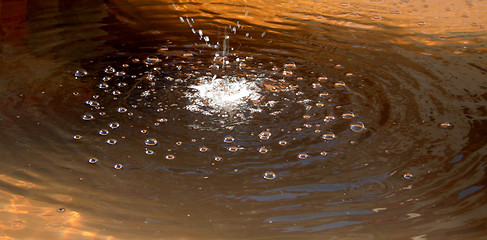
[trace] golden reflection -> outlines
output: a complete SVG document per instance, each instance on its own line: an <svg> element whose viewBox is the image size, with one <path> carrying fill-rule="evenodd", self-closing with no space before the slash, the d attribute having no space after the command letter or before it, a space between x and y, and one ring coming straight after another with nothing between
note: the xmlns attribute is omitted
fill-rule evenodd
<svg viewBox="0 0 487 240"><path fill-rule="evenodd" d="M111 240L116 239L110 236L105 236L99 233L100 230L83 226L83 216L77 211L61 208L55 204L34 200L22 195L16 194L0 189L0 233L1 239L98 239L104 239ZM3 186L14 186L24 190L42 189L46 188L37 184L31 183L8 176L4 175L0 175L0 180ZM73 201L71 197L61 194L53 195L53 199L63 202L68 202Z"/></svg>

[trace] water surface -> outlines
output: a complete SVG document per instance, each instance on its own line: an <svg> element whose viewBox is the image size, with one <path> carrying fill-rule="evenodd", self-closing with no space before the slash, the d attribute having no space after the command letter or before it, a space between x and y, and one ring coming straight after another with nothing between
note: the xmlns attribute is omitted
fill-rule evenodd
<svg viewBox="0 0 487 240"><path fill-rule="evenodd" d="M113 0L109 1L1 1L0 128L0 157L3 167L0 173L0 232L4 238L23 239L482 239L486 234L486 103L486 1L307 1L301 2L253 1L222 2Z"/></svg>

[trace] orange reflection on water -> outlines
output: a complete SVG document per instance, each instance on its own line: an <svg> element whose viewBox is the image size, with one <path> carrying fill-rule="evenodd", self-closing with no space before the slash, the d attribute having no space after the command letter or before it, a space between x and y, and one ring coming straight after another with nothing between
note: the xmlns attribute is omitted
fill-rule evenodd
<svg viewBox="0 0 487 240"><path fill-rule="evenodd" d="M115 238L108 236L103 236L97 233L100 230L94 229L89 229L81 223L83 219L80 213L73 210L69 210L61 208L55 204L32 199L26 196L15 194L0 188L0 238L3 239L103 239L111 240ZM2 186L11 186L11 188L24 193L24 195L29 195L29 190L36 189L43 189L44 187L8 176L4 175L0 175L0 182L2 182ZM71 201L71 198L64 195L57 195L53 197L57 200L64 200Z"/></svg>

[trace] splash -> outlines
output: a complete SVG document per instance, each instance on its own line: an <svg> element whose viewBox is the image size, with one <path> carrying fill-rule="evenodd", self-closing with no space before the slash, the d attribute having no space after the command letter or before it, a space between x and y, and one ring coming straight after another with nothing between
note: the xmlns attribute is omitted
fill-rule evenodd
<svg viewBox="0 0 487 240"><path fill-rule="evenodd" d="M217 77L215 74L212 78L207 76L198 78L198 83L188 87L194 90L186 93L186 97L190 99L192 104L186 106L187 110L199 112L209 115L220 111L231 112L237 110L249 110L253 112L260 112L261 110L254 105L259 102L262 97L260 93L260 87L254 82L242 77L227 76Z"/></svg>

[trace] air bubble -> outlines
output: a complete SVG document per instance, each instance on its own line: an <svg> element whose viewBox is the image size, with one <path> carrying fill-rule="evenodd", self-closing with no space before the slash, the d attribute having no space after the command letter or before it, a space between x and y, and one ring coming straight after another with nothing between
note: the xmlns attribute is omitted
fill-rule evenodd
<svg viewBox="0 0 487 240"><path fill-rule="evenodd" d="M336 137L334 133L330 132L329 132L327 133L326 133L322 135L322 139L329 141L334 139Z"/></svg>
<svg viewBox="0 0 487 240"><path fill-rule="evenodd" d="M109 66L105 69L105 73L107 73L112 74L116 72L115 68L114 68L110 66Z"/></svg>
<svg viewBox="0 0 487 240"><path fill-rule="evenodd" d="M199 150L200 152L204 152L203 153L208 151L208 148L206 147L200 147Z"/></svg>
<svg viewBox="0 0 487 240"><path fill-rule="evenodd" d="M261 147L260 149L259 147L259 152L263 154L267 153L269 150L265 147Z"/></svg>
<svg viewBox="0 0 487 240"><path fill-rule="evenodd" d="M272 134L270 132L264 131L259 134L259 138L262 140L268 140Z"/></svg>
<svg viewBox="0 0 487 240"><path fill-rule="evenodd" d="M146 139L145 144L145 145L150 146L154 146L158 144L158 141L154 138L148 138L150 139Z"/></svg>
<svg viewBox="0 0 487 240"><path fill-rule="evenodd" d="M365 129L365 127L363 123L361 122L358 122L354 123L350 125L350 129L354 132L355 132L359 133L364 131Z"/></svg>
<svg viewBox="0 0 487 240"><path fill-rule="evenodd" d="M342 116L343 119L350 119L355 117L355 114L351 112L345 112L347 113L343 113Z"/></svg>
<svg viewBox="0 0 487 240"><path fill-rule="evenodd" d="M86 121L93 120L94 118L94 116L90 114L86 114L82 116L82 119Z"/></svg>
<svg viewBox="0 0 487 240"><path fill-rule="evenodd" d="M129 110L128 109L124 107L120 107L116 110L120 113L125 113Z"/></svg>
<svg viewBox="0 0 487 240"><path fill-rule="evenodd" d="M125 167L121 164L116 164L115 166L114 164L114 169L120 170L124 168Z"/></svg>
<svg viewBox="0 0 487 240"><path fill-rule="evenodd" d="M451 124L447 122L444 122L440 124L440 127L444 129L449 129L453 127L452 124Z"/></svg>
<svg viewBox="0 0 487 240"><path fill-rule="evenodd" d="M80 77L84 77L88 74L86 70L84 69L80 69L76 71L74 75L76 78Z"/></svg>
<svg viewBox="0 0 487 240"><path fill-rule="evenodd" d="M159 62L161 60L156 56L148 56L145 60L144 62L148 65L153 65Z"/></svg>
<svg viewBox="0 0 487 240"><path fill-rule="evenodd" d="M273 172L271 171L267 171L263 174L263 178L266 180L272 180L276 179L277 175Z"/></svg>
<svg viewBox="0 0 487 240"><path fill-rule="evenodd" d="M408 180L414 179L413 178L413 174L409 173L405 173L404 175L403 173L403 179Z"/></svg>
<svg viewBox="0 0 487 240"><path fill-rule="evenodd" d="M227 136L224 138L224 142L227 143L233 143L235 139L233 139L235 138L231 136Z"/></svg>
<svg viewBox="0 0 487 240"><path fill-rule="evenodd" d="M102 129L100 130L99 131L99 135L105 136L109 134L109 131L106 129Z"/></svg>

